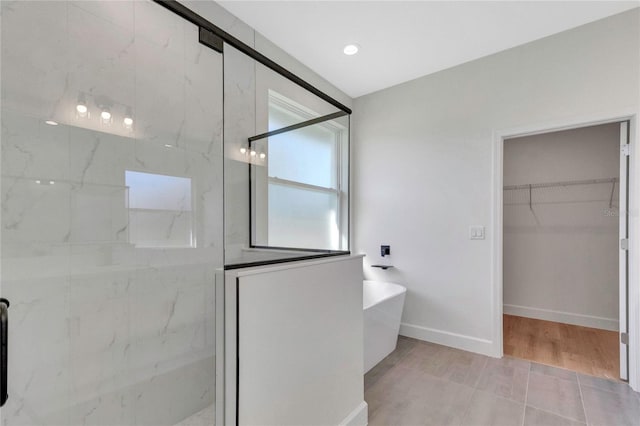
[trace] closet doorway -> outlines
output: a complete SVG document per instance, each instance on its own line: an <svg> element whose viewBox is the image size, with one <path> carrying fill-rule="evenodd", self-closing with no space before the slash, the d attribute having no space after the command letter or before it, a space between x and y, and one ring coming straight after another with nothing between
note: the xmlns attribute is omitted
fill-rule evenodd
<svg viewBox="0 0 640 426"><path fill-rule="evenodd" d="M625 121L504 139L503 172L503 354L605 378L627 380L628 352L626 342L627 323L628 261L627 241L628 167L629 122Z"/></svg>

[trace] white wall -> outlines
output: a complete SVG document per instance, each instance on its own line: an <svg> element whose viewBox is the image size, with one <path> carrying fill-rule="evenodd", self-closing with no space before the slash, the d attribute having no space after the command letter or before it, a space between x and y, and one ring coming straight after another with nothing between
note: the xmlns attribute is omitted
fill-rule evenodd
<svg viewBox="0 0 640 426"><path fill-rule="evenodd" d="M354 150L353 159L355 250L366 253L365 264L378 263L379 244L391 244L391 259L397 268L381 271L365 267L366 278L401 282L409 288L400 333L485 353L496 354L494 343L492 268L492 186L494 133L505 129L563 121L614 111L638 110L640 89L638 79L640 72L640 11L634 10L356 99L353 120ZM487 225L487 240L469 241L469 225Z"/></svg>
<svg viewBox="0 0 640 426"><path fill-rule="evenodd" d="M532 194L532 211L529 205L529 189L509 190L504 192L504 258L503 263L504 313L618 331L618 190L619 184L599 184L533 189ZM619 144L620 124L613 123L596 126L510 139L504 144L504 185L513 185L614 178L619 176ZM608 207L613 189L612 208Z"/></svg>
<svg viewBox="0 0 640 426"><path fill-rule="evenodd" d="M336 425L340 424L367 425L367 405L364 401L363 380L363 353L362 256L343 256L332 258L229 271L226 272L227 306L227 365L228 400L226 422L234 424L235 408L235 367L233 363L237 355L239 360L238 425ZM235 354L236 306L238 306L239 352ZM239 291L239 303L235 300L237 284Z"/></svg>

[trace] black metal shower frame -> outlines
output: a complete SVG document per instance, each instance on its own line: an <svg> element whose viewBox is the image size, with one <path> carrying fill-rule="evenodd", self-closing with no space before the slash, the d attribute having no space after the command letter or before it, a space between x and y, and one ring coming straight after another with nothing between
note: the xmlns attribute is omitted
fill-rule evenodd
<svg viewBox="0 0 640 426"><path fill-rule="evenodd" d="M265 138L344 116L352 113L351 109L251 47L175 0L152 0L155 2L199 27L199 42L224 55L224 43L231 46L337 108L340 111L320 117L280 129L247 138L250 145L255 140ZM351 254L350 250L336 250L297 248L254 245L252 231L252 213L251 164L249 163L249 237L249 247L258 249L289 250L308 254L277 259L254 262L240 263L224 266L225 270L239 269L249 267L262 266L303 260ZM347 196L347 228L350 233L351 220L350 201ZM347 186L350 186L350 159L347 163Z"/></svg>

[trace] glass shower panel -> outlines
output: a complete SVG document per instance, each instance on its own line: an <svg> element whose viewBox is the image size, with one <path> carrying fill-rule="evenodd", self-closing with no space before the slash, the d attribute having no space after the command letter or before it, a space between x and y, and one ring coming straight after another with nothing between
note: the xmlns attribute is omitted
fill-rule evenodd
<svg viewBox="0 0 640 426"><path fill-rule="evenodd" d="M255 84L256 134L264 133L300 123L318 117L339 112L338 108L262 64L255 62Z"/></svg>
<svg viewBox="0 0 640 426"><path fill-rule="evenodd" d="M10 300L8 400L2 411L2 425L136 425L213 424L215 391L215 274L223 265L222 55L198 43L198 28L152 1L144 1L60 1L2 2L1 195L1 296Z"/></svg>
<svg viewBox="0 0 640 426"><path fill-rule="evenodd" d="M309 252L296 249L348 250L348 180L349 118L339 108L225 43L224 79L225 92L225 261L227 266L305 256ZM286 198L302 192L300 187L285 187L285 181L274 182L272 178L329 189L330 195L317 197L310 195L304 198L309 204L296 203L297 208L286 211ZM283 235L280 231L289 219L296 220L296 230ZM322 212L314 211L320 200L326 198ZM275 135L267 134L284 130L290 126L297 127ZM273 190L274 197L268 198L272 184ZM293 249L274 251L273 247ZM333 212L331 218L324 213L329 210ZM296 233L297 237L288 238Z"/></svg>
<svg viewBox="0 0 640 426"><path fill-rule="evenodd" d="M342 116L280 133L251 142L251 149L258 153L251 162L252 213L254 228L253 238L256 246L314 249L337 251L348 250L348 210L349 206L348 183L349 116Z"/></svg>

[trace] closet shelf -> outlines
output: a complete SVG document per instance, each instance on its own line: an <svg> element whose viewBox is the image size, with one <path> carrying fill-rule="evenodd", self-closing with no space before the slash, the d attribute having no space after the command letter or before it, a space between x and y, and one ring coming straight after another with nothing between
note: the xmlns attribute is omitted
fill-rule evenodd
<svg viewBox="0 0 640 426"><path fill-rule="evenodd" d="M566 181L555 182L541 183L530 184L514 185L510 185L504 186L503 190L513 190L545 188L558 187L580 185L589 185L598 184L615 183L619 182L619 178L609 178L605 179L592 179L588 180Z"/></svg>
<svg viewBox="0 0 640 426"><path fill-rule="evenodd" d="M581 186L585 189L590 185L606 185L610 184L611 188L608 192L608 200L609 208L613 207L616 185L620 180L617 178L605 178L601 179L596 179L552 182L516 185L507 185L503 187L504 191L517 191L521 190L529 192L526 194L527 200L523 200L533 212L533 196L534 190L550 188L557 188ZM507 197L505 193L505 205L514 203L507 202L506 198L518 197L516 194L523 194L518 192L510 192L511 196ZM583 201L599 201L592 196L586 199L575 199L574 202ZM558 191L551 191L549 192L536 192L537 197L545 194L550 195ZM525 204L516 202L515 204ZM556 199L555 202L560 201Z"/></svg>

